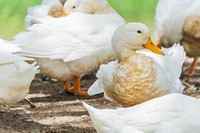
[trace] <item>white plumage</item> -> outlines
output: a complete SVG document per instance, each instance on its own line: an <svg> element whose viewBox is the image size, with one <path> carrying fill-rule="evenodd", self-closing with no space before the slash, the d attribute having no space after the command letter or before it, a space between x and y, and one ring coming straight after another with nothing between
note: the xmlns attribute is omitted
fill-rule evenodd
<svg viewBox="0 0 200 133"><path fill-rule="evenodd" d="M187 16L188 9L195 3L193 2L198 0L192 0L192 3L191 0L185 0L181 1L177 0L173 1L174 0L159 0L159 2L156 8L156 18L155 16L156 22L156 31L163 43L173 45L173 43L175 43L180 42L182 38L182 34L183 26L185 20Z"/></svg>
<svg viewBox="0 0 200 133"><path fill-rule="evenodd" d="M71 80L75 77L80 77L97 69L102 64L114 59L114 57L111 46L111 38L115 29L119 26L125 23L123 18L116 13L109 5L106 0L100 0L93 2L90 0L77 0L73 1L68 0L65 4L65 8L67 12L68 16L60 18L53 18L48 16L38 19L41 23L32 26L28 28L28 31L20 33L15 38L14 42L21 44L20 47L23 50L19 52L22 55L35 58L37 62L41 69L41 72L49 76L57 79L63 81ZM99 2L103 4L104 8L99 7L98 8L99 4L95 5L96 2ZM71 9L71 4L75 5L77 9ZM94 9L94 5L97 6L90 14L90 9ZM93 12L97 9L98 13Z"/></svg>
<svg viewBox="0 0 200 133"><path fill-rule="evenodd" d="M40 24L34 25L32 27L28 28L28 32L21 33L15 37L15 42L21 44L20 47L24 50L20 51L23 55L31 57L39 58L38 62L43 72L48 71L53 68L43 68L44 63L40 63L40 59L54 62L60 61L58 62L64 65L60 65L64 69L57 71L61 71L58 75L63 75L71 77L71 75L83 75L96 69L97 69L100 64L110 60L114 59L113 53L111 47L111 42L110 40L114 30L123 23L119 17L112 14L100 15L95 16L79 13L74 13L74 14L64 18L58 18L54 21L54 18L48 18L50 24L44 22ZM53 24L53 27L51 22L55 22L59 22ZM49 76L57 75L56 71L54 74ZM120 20L119 22L116 22L115 19ZM60 20L63 24L65 25L60 25ZM56 68L58 65L54 63ZM50 65L45 67L51 67ZM53 78L58 78L57 76Z"/></svg>
<svg viewBox="0 0 200 133"><path fill-rule="evenodd" d="M129 108L109 109L100 110L90 106L83 102L84 107L88 110L94 127L97 131L97 133L200 133L200 127L199 125L200 121L200 100L182 94L175 93L171 94L156 98Z"/></svg>
<svg viewBox="0 0 200 133"><path fill-rule="evenodd" d="M193 64L190 68L183 73L189 76L190 76L195 73L195 68L197 64L197 59L200 55L200 27L200 1L198 0L159 0L159 1L156 8L156 14L155 18L156 22L156 30L158 37L159 37L161 46L167 47L171 47L174 43L179 43L183 46L187 56L194 57L195 57Z"/></svg>
<svg viewBox="0 0 200 133"><path fill-rule="evenodd" d="M11 44L8 43L2 40L0 40L0 93L0 105L16 103L17 102L24 99L29 90L30 85L35 75L38 71L38 66L35 66L36 62L29 64L24 61L34 61L33 59L29 58L22 57L14 54L15 53L19 51L20 51L20 49L17 45Z"/></svg>

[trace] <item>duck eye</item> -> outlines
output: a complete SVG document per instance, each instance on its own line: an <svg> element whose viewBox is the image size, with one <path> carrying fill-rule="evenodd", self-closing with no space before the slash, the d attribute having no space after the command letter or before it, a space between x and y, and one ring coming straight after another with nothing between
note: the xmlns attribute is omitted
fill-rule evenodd
<svg viewBox="0 0 200 133"><path fill-rule="evenodd" d="M139 30L136 32L141 33L141 31Z"/></svg>
<svg viewBox="0 0 200 133"><path fill-rule="evenodd" d="M73 9L77 7L75 6L72 7Z"/></svg>

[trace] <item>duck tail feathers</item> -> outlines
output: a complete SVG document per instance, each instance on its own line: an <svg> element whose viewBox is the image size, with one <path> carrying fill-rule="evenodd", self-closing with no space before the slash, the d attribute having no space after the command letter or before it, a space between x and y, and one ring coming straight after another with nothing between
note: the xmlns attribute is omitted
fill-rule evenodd
<svg viewBox="0 0 200 133"><path fill-rule="evenodd" d="M95 113L96 112L100 110L98 109L97 109L91 106L84 102L82 102L83 105L86 110L87 108L87 112L88 111L90 115Z"/></svg>
<svg viewBox="0 0 200 133"><path fill-rule="evenodd" d="M102 93L105 91L100 87L99 87L98 83L99 85L99 80L97 80L92 84L93 85L89 87L88 91L88 95L92 96L98 94Z"/></svg>

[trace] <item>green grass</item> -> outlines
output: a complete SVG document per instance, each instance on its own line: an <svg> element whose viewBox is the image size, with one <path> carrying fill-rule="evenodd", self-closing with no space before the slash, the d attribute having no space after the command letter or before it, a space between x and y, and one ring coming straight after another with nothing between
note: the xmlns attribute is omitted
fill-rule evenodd
<svg viewBox="0 0 200 133"><path fill-rule="evenodd" d="M24 30L24 19L26 15L28 6L32 6L38 4L42 1L40 0L0 0L0 38L6 39L10 39L19 32L23 30ZM152 31L154 27L154 19L155 7L158 0L108 0L114 9L118 11L121 16L124 17L127 22L135 21L140 22L147 24L150 28Z"/></svg>
<svg viewBox="0 0 200 133"><path fill-rule="evenodd" d="M24 20L27 13L27 8L30 6L37 4L39 4L41 0L0 0L0 38L6 39L10 39L20 31L24 30Z"/></svg>

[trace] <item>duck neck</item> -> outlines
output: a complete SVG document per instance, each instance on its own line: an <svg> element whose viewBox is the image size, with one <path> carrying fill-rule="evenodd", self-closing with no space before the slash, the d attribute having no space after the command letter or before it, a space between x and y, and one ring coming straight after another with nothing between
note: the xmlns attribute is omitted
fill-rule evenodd
<svg viewBox="0 0 200 133"><path fill-rule="evenodd" d="M135 47L133 48L122 48L118 50L114 50L114 54L117 60L120 62L124 59L126 59L130 57L131 55L131 57L136 56L137 56L136 50L142 49L139 47Z"/></svg>

